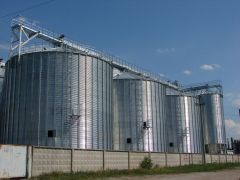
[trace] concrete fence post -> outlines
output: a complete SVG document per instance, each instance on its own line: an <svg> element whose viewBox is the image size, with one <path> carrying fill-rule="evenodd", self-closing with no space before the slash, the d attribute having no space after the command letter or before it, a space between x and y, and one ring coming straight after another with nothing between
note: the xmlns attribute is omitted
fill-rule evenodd
<svg viewBox="0 0 240 180"><path fill-rule="evenodd" d="M101 151L103 152L103 170L105 170L105 150Z"/></svg>
<svg viewBox="0 0 240 180"><path fill-rule="evenodd" d="M71 163L70 161L71 165L70 167L72 168L70 170L72 174L74 168L73 167L73 163L74 153L74 149L71 149Z"/></svg>
<svg viewBox="0 0 240 180"><path fill-rule="evenodd" d="M229 162L227 160L227 154L225 154L225 161L226 159L225 163Z"/></svg>
<svg viewBox="0 0 240 180"><path fill-rule="evenodd" d="M232 155L232 164L234 161L234 157L233 156L235 155Z"/></svg>
<svg viewBox="0 0 240 180"><path fill-rule="evenodd" d="M128 152L128 170L130 170L131 169L130 164L130 156L131 154L129 150Z"/></svg>
<svg viewBox="0 0 240 180"><path fill-rule="evenodd" d="M191 164L193 164L193 154L191 154Z"/></svg>
<svg viewBox="0 0 240 180"><path fill-rule="evenodd" d="M26 151L27 149L26 154L26 160L27 158L26 165L26 178L31 178L32 174L32 168L33 154L33 147L31 146L27 146L26 149L27 147Z"/></svg>
<svg viewBox="0 0 240 180"><path fill-rule="evenodd" d="M165 153L165 166L167 167L168 166L168 162L167 153Z"/></svg>
<svg viewBox="0 0 240 180"><path fill-rule="evenodd" d="M211 165L213 163L212 160L212 154L210 152Z"/></svg>
<svg viewBox="0 0 240 180"><path fill-rule="evenodd" d="M191 165L191 154L189 154L189 165Z"/></svg>
<svg viewBox="0 0 240 180"><path fill-rule="evenodd" d="M221 163L220 154L218 154L218 159L219 165Z"/></svg>
<svg viewBox="0 0 240 180"><path fill-rule="evenodd" d="M202 153L202 164L205 165L206 163L206 154L204 153Z"/></svg>
<svg viewBox="0 0 240 180"><path fill-rule="evenodd" d="M181 166L182 165L181 160L181 153L179 153L179 165Z"/></svg>

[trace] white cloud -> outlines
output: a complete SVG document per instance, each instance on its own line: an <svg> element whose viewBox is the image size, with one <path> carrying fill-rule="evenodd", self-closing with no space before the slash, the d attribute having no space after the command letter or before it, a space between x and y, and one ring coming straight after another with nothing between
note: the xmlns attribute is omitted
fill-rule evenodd
<svg viewBox="0 0 240 180"><path fill-rule="evenodd" d="M168 53L172 53L175 52L175 48L158 48L157 51L157 53L162 54Z"/></svg>
<svg viewBox="0 0 240 180"><path fill-rule="evenodd" d="M191 75L193 73L189 70L185 70L182 72L186 75Z"/></svg>
<svg viewBox="0 0 240 180"><path fill-rule="evenodd" d="M10 45L8 44L0 44L0 49L3 50L9 50L10 49Z"/></svg>
<svg viewBox="0 0 240 180"><path fill-rule="evenodd" d="M236 120L228 119L226 121L225 119L226 131L228 137L232 137L240 139L240 122L234 121Z"/></svg>
<svg viewBox="0 0 240 180"><path fill-rule="evenodd" d="M200 68L204 70L213 70L214 69L212 65L205 64L200 67Z"/></svg>
<svg viewBox="0 0 240 180"><path fill-rule="evenodd" d="M219 64L204 64L200 66L201 69L207 71L209 71L217 69L221 67Z"/></svg>

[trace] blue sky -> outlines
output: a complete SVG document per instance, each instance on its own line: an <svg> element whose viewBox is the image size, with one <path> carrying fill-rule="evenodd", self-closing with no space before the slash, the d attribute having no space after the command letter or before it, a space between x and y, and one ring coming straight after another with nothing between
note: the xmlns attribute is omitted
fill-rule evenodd
<svg viewBox="0 0 240 180"><path fill-rule="evenodd" d="M236 138L240 138L240 119L238 115L238 108L240 108L240 80L239 76L240 58L240 1L236 0L194 0L94 0L56 0L48 4L20 13L26 17L35 20L41 24L57 32L65 34L67 37L95 47L111 53L133 63L157 73L164 75L172 80L178 80L184 84L203 82L214 80L222 80L224 88L224 103L227 134ZM0 56L7 59L8 53L6 48L10 41L10 20L13 16L0 19ZM20 10L39 3L39 0L6 1L2 0L1 4L0 17L12 12Z"/></svg>

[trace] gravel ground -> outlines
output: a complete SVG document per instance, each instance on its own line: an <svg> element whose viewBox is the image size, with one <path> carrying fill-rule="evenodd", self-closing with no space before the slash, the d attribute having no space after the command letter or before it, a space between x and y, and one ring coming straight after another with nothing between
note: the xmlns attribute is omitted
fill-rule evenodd
<svg viewBox="0 0 240 180"><path fill-rule="evenodd" d="M240 169L234 169L230 170L225 170L214 172L200 172L183 174L165 175L160 175L142 176L129 177L111 178L107 178L107 180L240 180Z"/></svg>

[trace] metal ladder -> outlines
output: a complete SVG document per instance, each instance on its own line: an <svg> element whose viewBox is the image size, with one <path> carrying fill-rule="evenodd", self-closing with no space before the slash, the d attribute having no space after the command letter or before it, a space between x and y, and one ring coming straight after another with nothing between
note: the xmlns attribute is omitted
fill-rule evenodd
<svg viewBox="0 0 240 180"><path fill-rule="evenodd" d="M136 112L137 128L137 149L140 150L141 144L143 147L143 138L144 134L143 129L143 120L142 122L143 116L143 105L142 98L143 100L142 95L142 86L141 81L137 81L136 84Z"/></svg>

